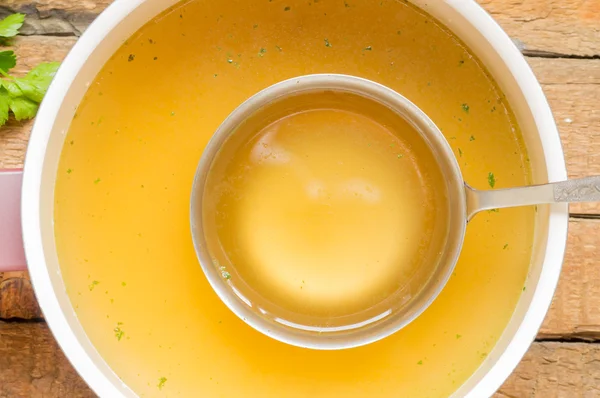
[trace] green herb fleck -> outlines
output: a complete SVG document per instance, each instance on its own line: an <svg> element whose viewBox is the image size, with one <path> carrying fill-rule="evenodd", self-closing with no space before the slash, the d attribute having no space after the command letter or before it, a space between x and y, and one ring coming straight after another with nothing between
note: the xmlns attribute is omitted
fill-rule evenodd
<svg viewBox="0 0 600 398"><path fill-rule="evenodd" d="M155 56L153 59L155 61L159 58Z"/></svg>
<svg viewBox="0 0 600 398"><path fill-rule="evenodd" d="M474 141L475 139L475 138L472 134L469 139L469 141Z"/></svg>
<svg viewBox="0 0 600 398"><path fill-rule="evenodd" d="M403 158L403 155L402 154L398 154L397 157L399 158Z"/></svg>
<svg viewBox="0 0 600 398"><path fill-rule="evenodd" d="M264 55L267 51L265 48L261 48L259 51L258 55L259 57L263 57Z"/></svg>
<svg viewBox="0 0 600 398"><path fill-rule="evenodd" d="M228 280L231 279L231 276L229 272L227 272L225 267L223 266L222 266L218 268L222 271L221 272L222 277ZM218 265L218 262L217 263Z"/></svg>
<svg viewBox="0 0 600 398"><path fill-rule="evenodd" d="M488 175L488 183L491 188L494 188L496 181L494 174L491 172L489 172Z"/></svg>
<svg viewBox="0 0 600 398"><path fill-rule="evenodd" d="M124 288L126 286L126 282L123 281L121 284Z"/></svg>
<svg viewBox="0 0 600 398"><path fill-rule="evenodd" d="M469 113L470 108L468 104L467 103L463 103L461 106L462 108L465 113Z"/></svg>
<svg viewBox="0 0 600 398"><path fill-rule="evenodd" d="M460 339L462 336L463 335L457 334L456 335L456 339Z"/></svg>
<svg viewBox="0 0 600 398"><path fill-rule="evenodd" d="M102 179L98 178L94 181L94 184L98 184L101 180Z"/></svg>
<svg viewBox="0 0 600 398"><path fill-rule="evenodd" d="M324 39L325 43L325 46L328 47L332 47L332 46L328 39L326 38Z"/></svg>
<svg viewBox="0 0 600 398"><path fill-rule="evenodd" d="M162 389L167 381L167 378L163 377L161 377L160 379L159 377L157 388L158 386L159 390L163 390Z"/></svg>
<svg viewBox="0 0 600 398"><path fill-rule="evenodd" d="M255 24L253 25L253 29L255 29L259 27L257 26L259 25Z"/></svg>
<svg viewBox="0 0 600 398"><path fill-rule="evenodd" d="M171 116L175 116L175 112L173 110L170 114Z"/></svg>
<svg viewBox="0 0 600 398"><path fill-rule="evenodd" d="M363 49L366 51L372 51L372 46L368 46Z"/></svg>
<svg viewBox="0 0 600 398"><path fill-rule="evenodd" d="M459 67L463 65L465 62L465 61L461 59L460 61L459 59L459 64L458 62Z"/></svg>
<svg viewBox="0 0 600 398"><path fill-rule="evenodd" d="M276 45L275 48L280 52L282 52L282 48L280 46Z"/></svg>
<svg viewBox="0 0 600 398"><path fill-rule="evenodd" d="M95 280L94 281L93 280L89 286L89 290L91 291L95 289L94 288L99 284L99 281Z"/></svg>
<svg viewBox="0 0 600 398"><path fill-rule="evenodd" d="M72 173L72 169L68 168L70 169L67 169L67 173L70 174Z"/></svg>
<svg viewBox="0 0 600 398"><path fill-rule="evenodd" d="M421 361L420 359L417 363L418 365L422 365L423 363L422 359Z"/></svg>
<svg viewBox="0 0 600 398"><path fill-rule="evenodd" d="M284 11L290 11L291 9L291 7L290 6L286 6L284 9Z"/></svg>
<svg viewBox="0 0 600 398"><path fill-rule="evenodd" d="M503 246L503 250L506 250L508 247L508 243L507 243Z"/></svg>
<svg viewBox="0 0 600 398"><path fill-rule="evenodd" d="M458 148L459 156L462 157L463 156L463 152L462 152L461 148Z"/></svg>
<svg viewBox="0 0 600 398"><path fill-rule="evenodd" d="M118 322L116 327L114 329L115 336L119 342L121 340L124 334L124 332L121 328L122 324L121 322Z"/></svg>
<svg viewBox="0 0 600 398"><path fill-rule="evenodd" d="M522 291L525 291L526 289L525 285L524 287L523 285Z"/></svg>
<svg viewBox="0 0 600 398"><path fill-rule="evenodd" d="M130 54L128 57L128 62L130 62L134 61L135 57L135 54Z"/></svg>
<svg viewBox="0 0 600 398"><path fill-rule="evenodd" d="M497 109L496 108L494 105L491 109L491 112L493 112Z"/></svg>

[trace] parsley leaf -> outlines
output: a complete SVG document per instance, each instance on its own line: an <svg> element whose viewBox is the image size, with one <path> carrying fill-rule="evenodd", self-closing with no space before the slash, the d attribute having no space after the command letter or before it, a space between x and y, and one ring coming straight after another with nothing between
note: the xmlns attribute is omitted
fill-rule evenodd
<svg viewBox="0 0 600 398"><path fill-rule="evenodd" d="M43 63L33 68L24 78L15 78L14 80L17 85L25 96L33 101L40 103L42 100L52 80L58 69L59 63L53 62L55 63Z"/></svg>
<svg viewBox="0 0 600 398"><path fill-rule="evenodd" d="M38 108L38 104L26 98L22 97L17 97L9 100L9 105L14 115L16 120L19 121L26 119L30 119L34 117L37 112Z"/></svg>
<svg viewBox="0 0 600 398"><path fill-rule="evenodd" d="M59 63L43 63L31 70L26 76L18 78L8 77L0 79L0 126L4 124L8 118L8 110L14 114L16 120L30 119L34 117L37 111L39 103L41 102L58 68ZM6 103L8 103L8 109L7 111Z"/></svg>
<svg viewBox="0 0 600 398"><path fill-rule="evenodd" d="M0 51L0 71L7 72L16 65L16 57L13 51Z"/></svg>
<svg viewBox="0 0 600 398"><path fill-rule="evenodd" d="M11 111L14 115L16 120L30 119L34 117L38 109L39 104L42 100L58 68L59 63L43 63L34 68L25 77L14 77L9 75L8 71L16 65L16 57L14 51L9 50L5 51L0 51L0 127L6 123L9 117ZM17 13L8 16L0 21L0 39L13 37L17 35L24 22L25 15Z"/></svg>
<svg viewBox="0 0 600 398"><path fill-rule="evenodd" d="M8 93L4 87L0 87L0 126L4 125L7 121L9 116L9 97Z"/></svg>
<svg viewBox="0 0 600 398"><path fill-rule="evenodd" d="M8 16L0 21L0 37L8 38L16 36L23 23L26 15L17 13L18 14L13 14Z"/></svg>

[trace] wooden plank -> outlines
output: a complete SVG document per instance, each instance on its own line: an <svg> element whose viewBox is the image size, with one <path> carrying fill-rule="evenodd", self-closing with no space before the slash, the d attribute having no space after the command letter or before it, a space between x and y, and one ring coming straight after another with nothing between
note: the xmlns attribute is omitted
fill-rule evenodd
<svg viewBox="0 0 600 398"><path fill-rule="evenodd" d="M600 220L578 219L571 219L569 227L568 245L560 280L551 308L545 320L537 338L544 339L573 338L591 340L600 340Z"/></svg>
<svg viewBox="0 0 600 398"><path fill-rule="evenodd" d="M548 56L568 56L591 57L600 55L600 1L590 0L477 0L481 4L513 39L525 54Z"/></svg>
<svg viewBox="0 0 600 398"><path fill-rule="evenodd" d="M78 375L62 353L45 323L41 322L29 323L5 323L0 321L0 397L91 397L95 396ZM600 395L600 344L574 343L538 342L533 344L523 360L495 397L500 398L519 397L542 398L575 397L596 397Z"/></svg>
<svg viewBox="0 0 600 398"><path fill-rule="evenodd" d="M534 343L518 367L495 396L495 398L568 398L572 397L589 398L600 396L600 344L545 342L543 343Z"/></svg>
<svg viewBox="0 0 600 398"><path fill-rule="evenodd" d="M20 277L4 278L0 283L0 319L11 319L15 318L22 319L38 319L42 317L42 314L35 296L32 285L29 279L25 277L19 276Z"/></svg>
<svg viewBox="0 0 600 398"><path fill-rule="evenodd" d="M58 346L45 323L41 322L25 323L6 323L0 321L0 397L96 397L72 367Z"/></svg>
<svg viewBox="0 0 600 398"><path fill-rule="evenodd" d="M569 178L578 178L591 175L600 175L600 59L593 60L526 58L541 84L554 114L560 133L566 160ZM600 214L600 202L589 204L573 204L570 209L572 213Z"/></svg>
<svg viewBox="0 0 600 398"><path fill-rule="evenodd" d="M113 1L110 0L3 0L0 6L0 16L16 12L20 12L27 15L25 23L21 31L23 35L79 36L96 17L100 13Z"/></svg>
<svg viewBox="0 0 600 398"><path fill-rule="evenodd" d="M477 0L488 11L517 43L526 54L549 56L568 56L591 57L600 55L600 2L596 0L564 0L560 1L542 0ZM0 15L18 11L29 15L23 33L29 35L70 35L79 36L98 14L110 4L112 0L5 0L0 8Z"/></svg>

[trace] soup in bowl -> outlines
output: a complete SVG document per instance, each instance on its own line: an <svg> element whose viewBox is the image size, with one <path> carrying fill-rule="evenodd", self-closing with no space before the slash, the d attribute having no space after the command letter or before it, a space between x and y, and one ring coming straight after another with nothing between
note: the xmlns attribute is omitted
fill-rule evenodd
<svg viewBox="0 0 600 398"><path fill-rule="evenodd" d="M469 225L461 257L445 289L431 306L406 328L376 343L349 350L324 352L289 346L259 334L228 311L209 286L196 259L189 228L189 201L195 169L205 146L217 127L240 103L263 88L291 77L312 73L342 73L371 79L402 93L432 118L452 147L466 181L475 187L499 188L565 178L565 171L556 129L541 90L515 46L475 3L374 1L184 1L116 1L85 33L58 73L36 121L25 168L23 210L24 239L32 279L48 321L66 354L93 389L102 396L182 395L279 397L332 396L487 396L497 389L527 349L548 307L558 276L566 236L567 206L507 209L482 213ZM373 165L369 152L346 149L344 137L334 137L352 167ZM406 160L383 143L376 144L395 162ZM250 219L246 236L250 238L265 233ZM269 211L268 201L258 189L253 203ZM375 240L368 245L374 258L386 254ZM256 252L260 256L281 246L276 242ZM385 182L391 166L373 174Z"/></svg>

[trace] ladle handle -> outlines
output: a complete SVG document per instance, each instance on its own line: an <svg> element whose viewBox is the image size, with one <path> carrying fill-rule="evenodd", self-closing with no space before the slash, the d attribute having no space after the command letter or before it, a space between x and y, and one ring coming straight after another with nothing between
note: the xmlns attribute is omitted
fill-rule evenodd
<svg viewBox="0 0 600 398"><path fill-rule="evenodd" d="M574 202L595 202L600 201L600 176L593 176L579 179L575 179L559 182L540 185L494 190L476 190L465 184L467 199L467 212L469 220L477 213L483 210L540 204Z"/></svg>
<svg viewBox="0 0 600 398"><path fill-rule="evenodd" d="M15 271L22 271L26 270L26 265L21 228L21 194L22 170L0 170L0 272Z"/></svg>

